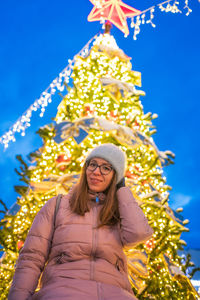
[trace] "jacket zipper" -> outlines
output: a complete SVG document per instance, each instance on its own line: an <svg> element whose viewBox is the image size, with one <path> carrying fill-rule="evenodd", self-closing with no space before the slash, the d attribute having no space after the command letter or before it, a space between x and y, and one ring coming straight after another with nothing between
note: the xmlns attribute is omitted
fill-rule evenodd
<svg viewBox="0 0 200 300"><path fill-rule="evenodd" d="M96 203L93 209L93 214L92 231L92 243L91 260L91 266L90 271L91 269L90 275L90 279L93 280L94 280L94 274L95 260L95 256L97 245L97 228L96 230L97 222L97 205Z"/></svg>

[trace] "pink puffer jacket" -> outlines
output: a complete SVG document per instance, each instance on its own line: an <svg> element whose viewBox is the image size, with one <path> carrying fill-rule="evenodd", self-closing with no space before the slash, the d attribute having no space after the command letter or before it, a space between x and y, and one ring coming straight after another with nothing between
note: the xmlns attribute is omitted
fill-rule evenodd
<svg viewBox="0 0 200 300"><path fill-rule="evenodd" d="M64 299L71 300L84 300L117 299L121 300L136 299L131 289L127 274L127 264L126 257L122 250L124 246L134 246L149 239L153 235L153 230L149 225L147 219L135 200L129 188L123 187L118 190L117 195L119 204L120 220L120 224L116 225L112 227L106 226L97 229L97 217L102 205L91 202L91 209L83 216L78 215L71 212L69 204L70 194L63 196L56 216L55 233L53 223L56 201L56 197L51 198L44 206L36 216L19 256L15 273L9 295L8 300ZM38 283L38 279L44 267L45 266L42 278L42 287L39 292L34 293ZM50 251L51 240L53 236L52 247ZM45 265L48 258L48 263Z"/></svg>

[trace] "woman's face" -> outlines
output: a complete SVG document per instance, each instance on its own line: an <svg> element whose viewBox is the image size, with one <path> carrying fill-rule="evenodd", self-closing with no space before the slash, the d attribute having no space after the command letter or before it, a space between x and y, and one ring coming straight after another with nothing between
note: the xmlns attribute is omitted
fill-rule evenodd
<svg viewBox="0 0 200 300"><path fill-rule="evenodd" d="M105 160L101 158L93 158L92 160L91 158L90 164L94 169L95 165L101 166L102 172L101 172L99 167L95 167L97 168L93 171L90 170L90 167L86 169L86 174L88 186L91 191L96 192L102 192L106 190L109 186L113 177L114 173L114 172L113 168L108 174L105 175L101 173L103 172L104 173L108 171L111 166L111 164Z"/></svg>

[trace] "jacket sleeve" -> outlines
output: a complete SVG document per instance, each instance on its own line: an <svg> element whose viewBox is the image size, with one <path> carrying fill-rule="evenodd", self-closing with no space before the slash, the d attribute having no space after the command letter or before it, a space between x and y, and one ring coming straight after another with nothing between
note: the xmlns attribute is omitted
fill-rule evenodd
<svg viewBox="0 0 200 300"><path fill-rule="evenodd" d="M17 261L16 268L12 283L8 297L8 300L14 300L18 299L22 300L26 300L30 299L35 290L37 286L40 275L43 270L46 261L47 261L54 229L54 213L56 202L56 197L53 197L48 201L38 213L35 218L26 239L23 247L20 253Z"/></svg>
<svg viewBox="0 0 200 300"><path fill-rule="evenodd" d="M140 243L144 242L150 238L154 233L153 229L149 226L148 221L142 210L134 198L132 192L128 187L122 187L117 191L117 195L119 207L120 219L120 234L122 243L125 248L133 247Z"/></svg>

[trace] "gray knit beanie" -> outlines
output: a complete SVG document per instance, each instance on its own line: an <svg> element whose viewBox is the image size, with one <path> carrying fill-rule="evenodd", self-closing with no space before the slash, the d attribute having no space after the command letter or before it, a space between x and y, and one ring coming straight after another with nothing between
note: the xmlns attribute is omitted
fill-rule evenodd
<svg viewBox="0 0 200 300"><path fill-rule="evenodd" d="M116 172L117 176L117 183L124 177L126 160L126 156L124 152L121 150L116 145L109 143L105 143L107 144L103 144L93 149L89 154L86 159L86 162L90 160L95 157L98 157L104 159L110 163L113 167Z"/></svg>

